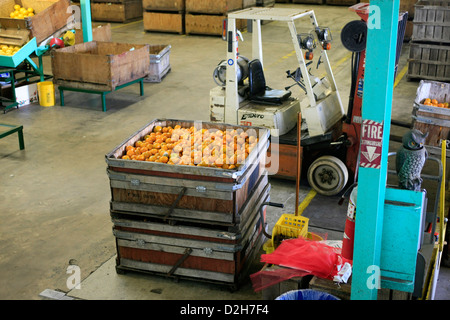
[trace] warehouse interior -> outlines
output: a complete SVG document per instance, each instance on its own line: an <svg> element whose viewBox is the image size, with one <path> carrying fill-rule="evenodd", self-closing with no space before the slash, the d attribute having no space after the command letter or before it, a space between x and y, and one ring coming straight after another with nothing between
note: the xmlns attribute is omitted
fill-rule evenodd
<svg viewBox="0 0 450 320"><path fill-rule="evenodd" d="M181 121L211 122L211 90L218 86L212 74L217 66L228 58L229 42L222 39L222 25L218 35L147 29L142 16L119 22L96 19L92 10L93 33L99 25L110 30L110 42L130 45L133 49L146 44L169 49L167 56L170 66L156 81L134 82L104 95L104 110L101 96L85 91L64 90L64 101L53 76L56 52L70 48L51 48L42 55L42 71L54 84L54 103L47 107L38 100L19 107L5 108L9 103L2 102L5 111L0 113L0 124L24 127L22 131L3 136L0 126L0 240L0 271L2 275L0 299L9 300L273 300L290 291L310 288L344 300L351 300L352 273L348 282L339 284L316 276L288 278L256 291L251 276L273 265L261 261L262 255L267 254L263 246L256 249L237 286L188 276L175 277L164 272L119 271L117 264L118 251L111 210L112 190L106 156L141 129L157 119L173 119ZM270 202L282 204L283 208L267 205L265 209L265 230L271 235L282 214L292 214L301 208L301 216L309 220L308 232L342 247L350 199L347 187L330 196L314 192L303 169L300 179L279 177L273 173L268 174ZM343 6L313 1L270 1L268 8L313 11L319 25L328 27L332 35L331 47L326 52L345 112L353 99L351 90L353 55L341 42L341 33L349 22L362 19L350 6L360 1L343 1ZM264 61L264 74L267 86L279 89L289 88L293 97L302 100L306 93L287 74L298 67L298 59L287 24L283 21L268 21L261 24ZM414 104L421 79L410 77L410 50L414 44L411 38L413 19L411 13L396 66L392 98L392 123L390 130L389 152L396 152L401 147L401 137L411 129L401 124L411 124ZM424 229L422 248L425 252L425 272L421 297L415 297L409 292L384 288L378 290L378 299L421 300L448 300L450 296L450 277L447 241L438 253L438 265L433 268L431 258L442 240L448 239L448 233L442 233L439 224L434 233ZM426 191L429 210L437 212L442 208L434 201L444 195L445 218L449 211L450 187L449 153L441 179L445 186L442 193L437 182L424 179L422 186ZM251 57L254 53L251 24L242 24L238 44L239 55ZM311 22L307 17L294 22L298 32L311 32ZM423 167L423 175L436 175L437 165L433 160ZM71 59L71 65L63 65L71 73L82 67L79 60ZM431 146L427 149L434 158L441 159L442 148ZM399 0L400 8L408 3L410 12L419 1ZM22 149L16 138L22 132L24 141ZM0 74L12 69L2 65L0 58ZM388 168L395 171L395 161L389 161ZM262 244L271 239L261 234ZM35 63L40 64L38 56L31 56ZM384 4L382 0L373 0L372 4ZM77 274L80 282L74 285L73 280ZM364 84L370 86L370 79L366 78ZM444 62L436 68L446 68ZM91 1L92 9L98 3Z"/></svg>

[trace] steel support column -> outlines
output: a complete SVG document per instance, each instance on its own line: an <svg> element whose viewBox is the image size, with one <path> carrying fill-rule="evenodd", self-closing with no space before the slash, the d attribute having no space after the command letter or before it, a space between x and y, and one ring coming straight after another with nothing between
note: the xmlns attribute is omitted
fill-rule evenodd
<svg viewBox="0 0 450 320"><path fill-rule="evenodd" d="M375 300L381 283L380 276L380 260L383 219L387 172L387 162L389 147L389 141L395 66L399 9L399 0L370 0L365 68L365 79L363 96L362 115L363 122L362 135L364 130L364 123L378 123L382 129L381 148L377 166L369 167L364 167L360 164L358 178L357 213L355 228L352 284L351 291L351 300ZM370 148L371 153L369 162L373 161L374 149ZM361 140L361 158L365 142Z"/></svg>

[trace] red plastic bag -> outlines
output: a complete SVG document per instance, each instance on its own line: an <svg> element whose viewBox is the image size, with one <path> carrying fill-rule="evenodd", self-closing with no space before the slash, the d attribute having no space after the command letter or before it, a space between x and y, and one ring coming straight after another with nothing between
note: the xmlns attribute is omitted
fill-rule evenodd
<svg viewBox="0 0 450 320"><path fill-rule="evenodd" d="M341 254L341 249L330 246L323 242L317 241L313 241L302 238L284 240L273 253L261 255L261 262L287 267L276 271L261 271L251 276L255 292L278 282L297 276L314 275L321 278L333 280L345 262L352 263L347 259L343 258Z"/></svg>

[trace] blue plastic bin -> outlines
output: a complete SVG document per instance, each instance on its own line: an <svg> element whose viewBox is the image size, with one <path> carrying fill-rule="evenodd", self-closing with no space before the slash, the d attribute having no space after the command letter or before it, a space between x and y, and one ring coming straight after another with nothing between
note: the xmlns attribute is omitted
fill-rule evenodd
<svg viewBox="0 0 450 320"><path fill-rule="evenodd" d="M308 289L303 289L301 290L295 290L289 291L281 295L274 300L341 300L336 297L330 294L324 292Z"/></svg>

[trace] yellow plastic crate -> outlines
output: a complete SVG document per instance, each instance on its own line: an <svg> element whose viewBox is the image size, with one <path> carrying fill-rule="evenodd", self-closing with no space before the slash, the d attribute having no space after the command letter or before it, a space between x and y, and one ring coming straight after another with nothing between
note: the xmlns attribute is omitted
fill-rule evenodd
<svg viewBox="0 0 450 320"><path fill-rule="evenodd" d="M266 254L268 254L272 253L275 249L272 242L272 239L270 239L263 244L263 250L264 250ZM314 233L308 232L306 238L313 241L320 241L324 240L322 237ZM279 246L279 243L278 244Z"/></svg>
<svg viewBox="0 0 450 320"><path fill-rule="evenodd" d="M272 247L275 249L279 244L282 240L286 239L302 237L308 237L308 227L309 219L301 216L296 216L292 214L283 214L279 219L275 225L272 232Z"/></svg>

